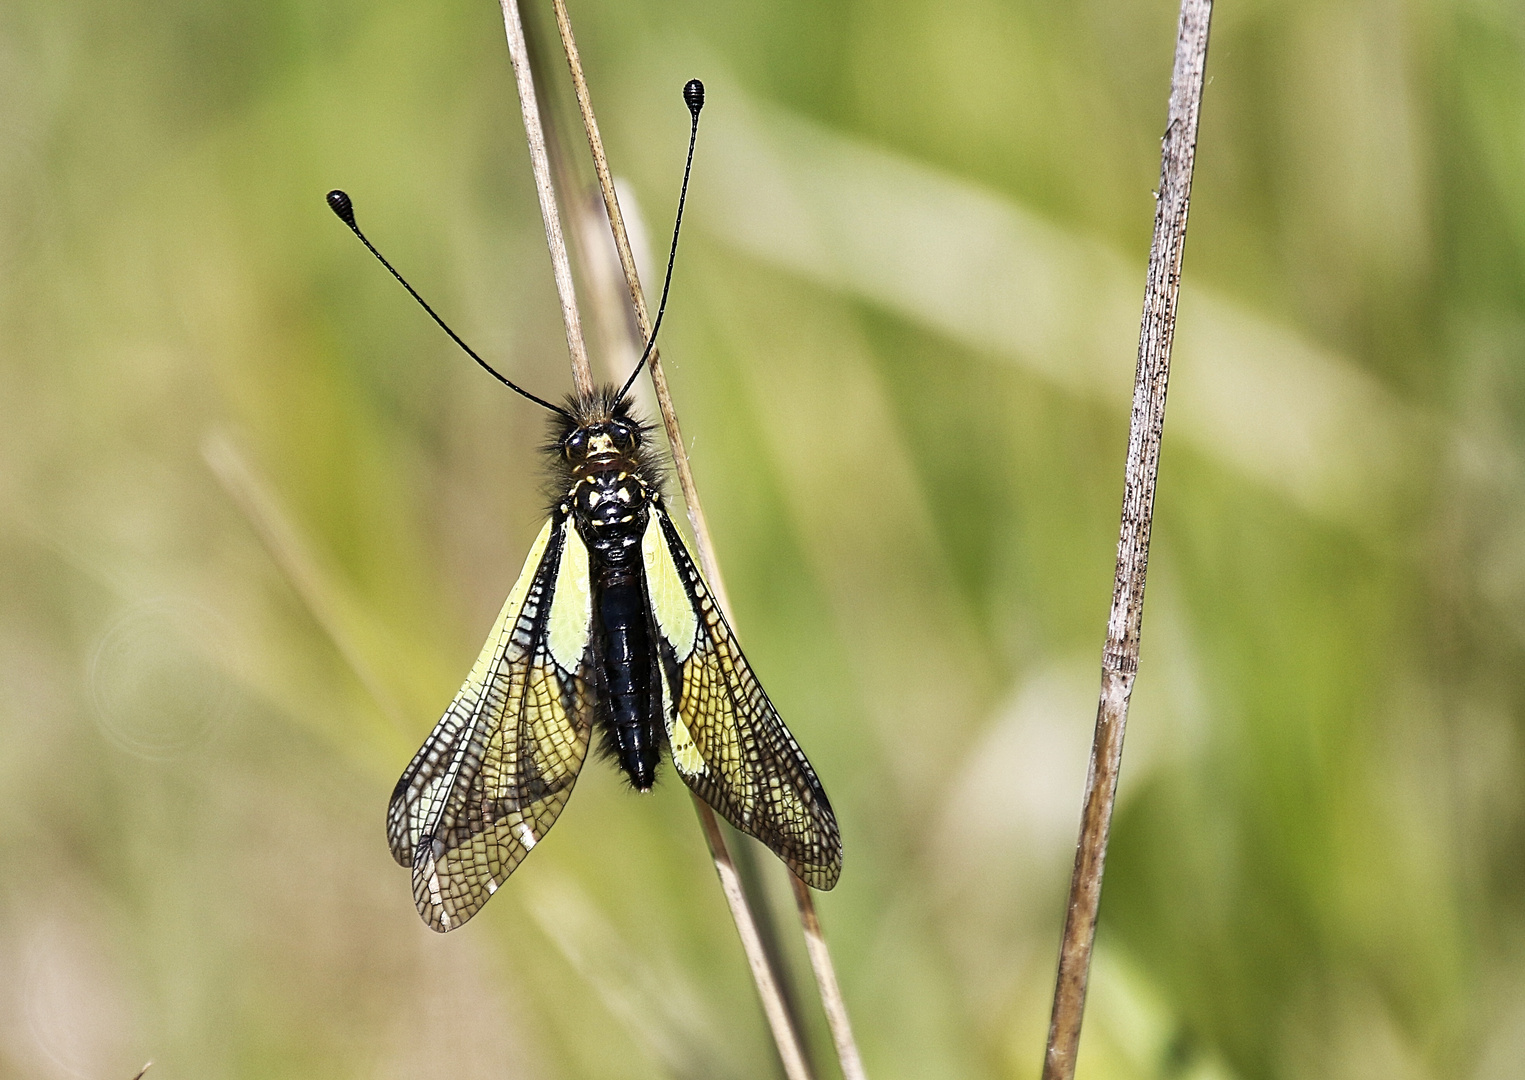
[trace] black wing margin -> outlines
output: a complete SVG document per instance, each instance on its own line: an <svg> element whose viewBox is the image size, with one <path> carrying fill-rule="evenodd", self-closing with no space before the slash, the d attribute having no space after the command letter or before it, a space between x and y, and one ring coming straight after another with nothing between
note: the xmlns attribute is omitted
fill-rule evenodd
<svg viewBox="0 0 1525 1080"><path fill-rule="evenodd" d="M750 834L772 849L803 882L817 889L832 889L840 876L843 848L835 815L814 770L759 683L670 518L659 504L652 506L643 551L652 618L662 642L666 722L676 770L688 786L740 831Z"/></svg>
<svg viewBox="0 0 1525 1080"><path fill-rule="evenodd" d="M414 897L421 916L432 929L448 932L472 917L548 831L566 803L586 755L593 707L591 683L579 662L571 672L553 654L552 628L560 621L562 641L575 640L579 604L586 603L586 552L565 514L557 512L542 531L469 677L394 789L386 822L393 858L413 870ZM582 597L573 574L561 573L565 561L582 558ZM584 647L589 631L585 619L581 632Z"/></svg>

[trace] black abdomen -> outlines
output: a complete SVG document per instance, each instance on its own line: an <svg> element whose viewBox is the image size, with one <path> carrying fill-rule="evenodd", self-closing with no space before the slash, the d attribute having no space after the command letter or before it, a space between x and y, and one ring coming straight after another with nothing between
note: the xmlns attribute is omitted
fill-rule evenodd
<svg viewBox="0 0 1525 1080"><path fill-rule="evenodd" d="M615 466L592 471L573 488L573 510L579 531L589 550L602 703L598 717L605 726L605 745L637 790L646 791L653 785L664 738L661 690L654 673L656 656L647 603L641 547L650 497L646 484L636 472Z"/></svg>
<svg viewBox="0 0 1525 1080"><path fill-rule="evenodd" d="M614 753L634 787L644 792L653 785L661 749L660 708L653 705L653 656L645 594L640 565L638 561L632 566L617 568L602 566L595 567L595 599L601 636L602 673L607 696L607 720Z"/></svg>

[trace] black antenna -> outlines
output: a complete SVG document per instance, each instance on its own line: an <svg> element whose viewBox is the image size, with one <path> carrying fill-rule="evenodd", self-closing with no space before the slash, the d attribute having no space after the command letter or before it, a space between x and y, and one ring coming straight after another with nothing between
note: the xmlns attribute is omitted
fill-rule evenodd
<svg viewBox="0 0 1525 1080"><path fill-rule="evenodd" d="M651 353L664 315L670 287L686 195L694 153L700 112L704 104L704 86L700 80L692 79L683 88L683 97L691 114L691 132L670 252L657 316L640 359L615 400L617 404L630 390Z"/></svg>
<svg viewBox="0 0 1525 1080"><path fill-rule="evenodd" d="M376 258L402 285L454 342L491 375L510 389L530 400L564 417L572 419L567 411L525 390L498 372L469 346L454 332L365 236L356 223L352 201L344 191L336 189L327 194L326 201L335 214L351 229L364 245Z"/></svg>

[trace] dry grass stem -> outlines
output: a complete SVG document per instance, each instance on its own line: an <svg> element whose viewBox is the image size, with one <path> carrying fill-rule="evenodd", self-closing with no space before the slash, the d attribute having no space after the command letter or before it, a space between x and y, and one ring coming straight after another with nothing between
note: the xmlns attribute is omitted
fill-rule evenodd
<svg viewBox="0 0 1525 1080"><path fill-rule="evenodd" d="M645 301L628 235L593 110L589 93L564 0L553 0L558 27L571 72L575 91L614 240L643 342L650 337L652 323ZM721 608L730 619L731 611L723 580L714 556L714 546L700 502L679 424L660 360L660 349L654 345L647 360L665 430L672 449L675 469L695 538L702 569Z"/></svg>
<svg viewBox="0 0 1525 1080"><path fill-rule="evenodd" d="M517 81L529 148L565 321L574 380L580 393L591 393L594 385L581 330L567 253L556 204L549 155L536 100L526 41L516 0L501 0L511 61ZM694 803L786 1073L790 1080L812 1080L799 1036L777 982L718 821L710 807L695 796ZM655 348L649 358L665 428L673 446L676 468L699 546L700 561L720 605L729 615L729 605L715 566L708 531L699 512L691 471ZM624 225L614 198L612 181L595 127L589 127L601 186L615 229L615 237L643 337L649 336L651 327L640 289ZM592 117L580 65L574 59L574 76L585 123ZM572 40L564 6L557 3L557 16L564 43ZM576 58L575 45L569 47L569 57Z"/></svg>
<svg viewBox="0 0 1525 1080"><path fill-rule="evenodd" d="M620 206L564 0L553 0L553 7L613 237L642 339L650 337L652 325ZM695 804L721 880L787 1069L791 1050L797 1054L798 1035L778 994L761 940L713 810L696 797ZM726 591L657 347L653 345L647 362L703 571L726 617L734 622ZM843 1074L849 1080L859 1080L864 1074L835 971L808 887L791 876L812 967ZM778 998L776 1011L769 998ZM772 989L765 991L763 977Z"/></svg>
<svg viewBox="0 0 1525 1080"><path fill-rule="evenodd" d="M1152 513L1164 417L1169 368L1210 23L1211 0L1182 0L1166 130L1162 142L1162 167L1142 318L1131 418L1117 564L1103 660L1100 697L1080 833L1059 960L1052 1015L1042 1076L1046 1080L1070 1080L1074 1074L1109 833L1130 696L1136 678Z"/></svg>
<svg viewBox="0 0 1525 1080"><path fill-rule="evenodd" d="M833 962L816 912L810 887L791 873L790 878L800 918L806 945L844 1080L867 1080L837 979Z"/></svg>
<svg viewBox="0 0 1525 1080"><path fill-rule="evenodd" d="M713 810L699 797L691 793L724 893L744 949L786 1076L791 1080L811 1080L811 1073L804 1055L802 1044L775 976L736 867L725 841L719 822Z"/></svg>
<svg viewBox="0 0 1525 1080"><path fill-rule="evenodd" d="M509 53L516 80L533 172L564 322L574 383L579 395L591 395L595 387L582 333L569 258L562 231L547 149L517 0L501 0Z"/></svg>
<svg viewBox="0 0 1525 1080"><path fill-rule="evenodd" d="M651 325L640 281L564 0L552 1L613 237L642 336L649 337ZM808 886L790 874L812 967L842 1071L847 1080L861 1080L864 1072L830 954ZM658 351L654 344L647 361L703 569L727 619L734 619L714 549ZM708 807L696 799L715 860L723 880L730 860L721 834Z"/></svg>

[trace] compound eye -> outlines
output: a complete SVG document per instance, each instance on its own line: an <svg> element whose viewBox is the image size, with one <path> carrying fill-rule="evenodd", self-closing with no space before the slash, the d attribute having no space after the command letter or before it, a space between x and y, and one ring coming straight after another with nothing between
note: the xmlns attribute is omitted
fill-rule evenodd
<svg viewBox="0 0 1525 1080"><path fill-rule="evenodd" d="M611 434L617 449L628 450L634 446L634 432L628 425L621 423L616 423L611 426Z"/></svg>
<svg viewBox="0 0 1525 1080"><path fill-rule="evenodd" d="M586 456L587 435L583 430L579 429L569 435L564 443L564 453L568 460Z"/></svg>

